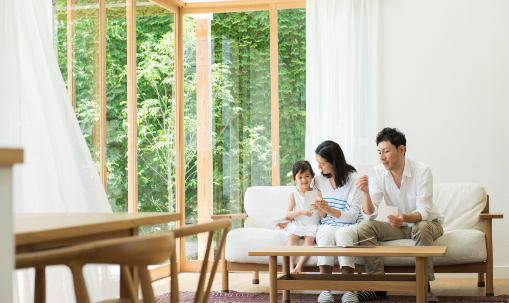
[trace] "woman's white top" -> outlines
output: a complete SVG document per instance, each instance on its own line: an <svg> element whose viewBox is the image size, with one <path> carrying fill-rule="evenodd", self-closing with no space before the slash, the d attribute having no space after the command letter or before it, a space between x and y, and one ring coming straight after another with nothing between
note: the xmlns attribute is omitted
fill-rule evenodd
<svg viewBox="0 0 509 303"><path fill-rule="evenodd" d="M360 223L363 219L362 208L363 195L361 191L356 188L355 183L359 176L357 173L351 173L348 177L347 183L344 186L333 189L329 179L320 173L314 177L314 187L321 191L323 199L327 201L329 206L336 209L341 210L341 216L337 219L329 214L324 218L321 219L321 225L330 225L336 227L348 226Z"/></svg>
<svg viewBox="0 0 509 303"><path fill-rule="evenodd" d="M320 222L320 216L316 210L313 210L312 216L308 217L309 216L302 215L295 217L293 221L287 225L287 232L300 236L310 236L315 237L316 235L318 225ZM295 211L303 209L308 209L309 205L306 205L305 201L305 197L300 194L297 189L294 189L294 193L295 205L293 210Z"/></svg>

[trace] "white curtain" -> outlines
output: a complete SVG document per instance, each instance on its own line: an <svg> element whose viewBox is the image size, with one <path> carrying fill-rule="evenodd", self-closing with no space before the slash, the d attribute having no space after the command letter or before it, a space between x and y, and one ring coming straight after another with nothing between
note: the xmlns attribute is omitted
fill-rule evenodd
<svg viewBox="0 0 509 303"><path fill-rule="evenodd" d="M323 140L332 140L341 145L348 163L356 166L376 164L376 160L377 84L378 0L306 0L306 11L307 84L306 91L306 157L316 168L315 149Z"/></svg>
<svg viewBox="0 0 509 303"><path fill-rule="evenodd" d="M71 105L53 48L48 10L52 3L48 0L17 0L15 1L2 1L0 7L0 145L22 147L25 152L24 164L15 170L14 199L14 212L61 212L63 217L68 212L112 212L88 148ZM118 268L102 266L87 266L84 271L92 300L96 301L118 296ZM50 267L47 271L47 302L64 303L75 302L74 293L70 271L64 267ZM34 278L33 271L24 270L14 273L14 302L33 302L33 288Z"/></svg>

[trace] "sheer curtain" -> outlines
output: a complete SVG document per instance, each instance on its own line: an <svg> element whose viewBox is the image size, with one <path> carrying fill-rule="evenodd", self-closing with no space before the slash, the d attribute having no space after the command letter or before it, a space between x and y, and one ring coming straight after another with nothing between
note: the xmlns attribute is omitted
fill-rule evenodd
<svg viewBox="0 0 509 303"><path fill-rule="evenodd" d="M112 212L108 200L68 97L53 49L48 11L51 1L29 0L3 1L1 8L0 46L0 92L1 98L0 109L0 144L7 146L21 146L25 152L25 163L15 171L14 188L15 195L13 208L15 212L61 212L63 217L68 212ZM88 266L84 269L92 301L118 296L118 268L101 266ZM75 302L73 286L70 271L64 267L50 267L47 271L47 302ZM33 271L16 271L14 275L14 302L33 302L33 290L34 276Z"/></svg>
<svg viewBox="0 0 509 303"><path fill-rule="evenodd" d="M377 84L378 4L378 0L307 0L306 8L307 12L306 45L307 50L306 135L306 157L316 168L315 149L323 140L332 140L340 144L349 163L355 166L375 164L376 156Z"/></svg>

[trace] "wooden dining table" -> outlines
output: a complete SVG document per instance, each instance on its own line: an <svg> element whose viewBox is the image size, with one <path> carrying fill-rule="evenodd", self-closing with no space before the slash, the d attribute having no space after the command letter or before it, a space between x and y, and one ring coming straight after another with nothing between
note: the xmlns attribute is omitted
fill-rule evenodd
<svg viewBox="0 0 509 303"><path fill-rule="evenodd" d="M14 230L16 254L77 245L93 241L123 237L137 236L139 232L139 227L159 224L182 220L182 213L169 213L142 212L138 213L14 213ZM35 297L45 298L45 282L43 278L42 283L38 283L40 289L35 289ZM124 287L121 282L120 294L123 299L128 297ZM44 271L39 273L39 277L44 275Z"/></svg>

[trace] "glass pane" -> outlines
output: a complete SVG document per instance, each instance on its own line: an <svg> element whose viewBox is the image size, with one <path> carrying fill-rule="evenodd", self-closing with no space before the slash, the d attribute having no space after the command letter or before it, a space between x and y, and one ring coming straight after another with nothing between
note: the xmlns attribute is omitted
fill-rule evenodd
<svg viewBox="0 0 509 303"><path fill-rule="evenodd" d="M126 1L118 0L106 0L106 90L107 110L106 114L107 136L107 194L114 211L123 212L127 212L128 208L128 174L127 123L127 42L126 9Z"/></svg>
<svg viewBox="0 0 509 303"><path fill-rule="evenodd" d="M213 14L211 22L210 47L211 59L210 74L212 86L212 130L206 130L212 137L213 214L238 213L244 212L244 192L251 186L271 186L271 120L270 79L270 32L268 11L255 11ZM196 133L201 131L197 125L196 108L196 87L202 87L199 82L201 78L196 76L196 41L196 32L191 29L197 21L188 17L184 31L190 37L183 37L190 42L184 44L186 61L185 72L186 79L185 92L186 149L186 224L196 224L199 220L197 188L203 188L197 181L196 172L198 168L196 161L196 150L197 144ZM186 259L200 259L199 253L205 245L199 237L186 239ZM232 229L242 226L240 220L234 220ZM219 235L215 235L215 241ZM208 211L205 206L203 210Z"/></svg>
<svg viewBox="0 0 509 303"><path fill-rule="evenodd" d="M136 13L137 39L137 78L138 156L138 210L152 212L175 212L175 142L174 53L174 16L172 12L147 1L138 1ZM146 228L144 232L149 233L157 230L168 229L168 224Z"/></svg>
<svg viewBox="0 0 509 303"><path fill-rule="evenodd" d="M174 82L174 22L173 13L150 2L137 4L137 47L138 111L138 189L139 211L151 211L174 212L175 208L174 186L175 180L175 115Z"/></svg>
<svg viewBox="0 0 509 303"><path fill-rule="evenodd" d="M306 10L302 8L297 9L290 9L278 10L278 58L279 62L278 66L279 78L279 116L280 160L280 185L292 185L294 184L291 178L292 165L295 161L304 159L305 153L306 111Z"/></svg>
<svg viewBox="0 0 509 303"><path fill-rule="evenodd" d="M76 114L81 130L90 150L98 171L100 167L99 155L100 151L100 111L99 104L100 100L99 87L100 82L99 63L99 10L98 1L88 0L76 0L72 10L67 11L67 1L61 0L53 0L53 11L55 16L53 26L53 41L59 64L64 79L67 85L71 84L75 92ZM70 83L69 79L75 79L75 84ZM73 67L68 71L68 63ZM71 33L68 35L68 25ZM72 32L74 27L74 35ZM68 59L68 51L70 55Z"/></svg>
<svg viewBox="0 0 509 303"><path fill-rule="evenodd" d="M67 87L67 80L68 76L67 67L67 0L53 0L52 4L53 14L53 41L54 49L56 53L59 66L63 78Z"/></svg>

